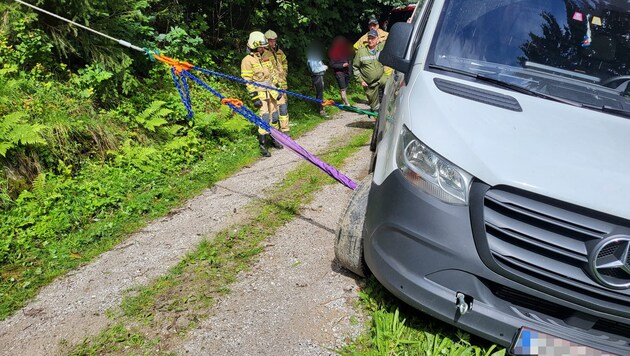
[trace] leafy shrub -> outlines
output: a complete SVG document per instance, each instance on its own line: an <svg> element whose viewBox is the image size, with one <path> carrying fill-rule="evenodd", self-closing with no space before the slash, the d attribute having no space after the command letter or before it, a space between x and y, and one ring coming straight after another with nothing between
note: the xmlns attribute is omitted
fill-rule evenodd
<svg viewBox="0 0 630 356"><path fill-rule="evenodd" d="M169 32L165 34L159 34L156 39L162 46L164 52L169 53L171 57L182 59L189 58L197 56L200 52L199 48L203 41L202 39L197 36L190 36L183 28L176 26L170 28Z"/></svg>
<svg viewBox="0 0 630 356"><path fill-rule="evenodd" d="M0 74L4 75L18 73L18 71L31 71L39 65L42 65L50 70L56 67L55 62L51 55L53 46L47 34L36 26L37 19L37 15L31 12L21 12L18 4L0 4L0 13L4 14L4 20L0 25ZM38 70L41 72L47 70Z"/></svg>
<svg viewBox="0 0 630 356"><path fill-rule="evenodd" d="M221 142L224 140L233 140L250 131L253 126L247 119L239 115L235 115L229 107L223 104L218 112L202 113L196 116L193 130L197 131L203 136L209 138L214 138Z"/></svg>
<svg viewBox="0 0 630 356"><path fill-rule="evenodd" d="M18 111L4 116L0 123L0 155L6 157L8 151L17 147L20 146L40 144L44 144L47 142L41 136L40 131L46 127L40 124L30 124L22 120L28 115L24 112Z"/></svg>

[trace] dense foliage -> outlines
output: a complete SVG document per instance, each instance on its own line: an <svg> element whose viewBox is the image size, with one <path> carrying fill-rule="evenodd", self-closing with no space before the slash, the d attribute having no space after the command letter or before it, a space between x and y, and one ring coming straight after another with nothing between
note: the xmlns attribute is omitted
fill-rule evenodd
<svg viewBox="0 0 630 356"><path fill-rule="evenodd" d="M235 115L209 92L197 86L190 87L196 117L189 119L174 87L169 68L113 41L12 1L0 2L0 190L0 298L8 303L0 307L0 317L4 317L40 286L79 262L116 242L125 231L124 224L136 222L159 206L167 208L179 192L190 188L181 182L183 177L202 176L210 185L219 169L208 161L225 159L239 165L256 155L255 128L244 119ZM289 87L293 91L313 94L304 64L304 50L309 42L315 39L327 44L335 35L344 34L352 40L364 33L368 16L383 14L401 1L371 0L340 2L330 0L200 1L143 0L139 1L29 0L32 4L113 37L216 71L238 76L248 34L253 30L273 29L280 35L279 44L288 53L290 66ZM247 97L242 85L216 78L204 78L212 87L228 97ZM313 108L295 99L289 107L293 122L307 119L304 114ZM238 151L251 157L238 158ZM18 291L28 291L17 297Z"/></svg>
<svg viewBox="0 0 630 356"><path fill-rule="evenodd" d="M194 127L184 117L168 73L163 66L151 62L144 54L121 46L114 41L14 2L0 4L0 96L0 115L4 122L0 129L0 161L2 165L3 201L14 198L42 172L55 169L60 161L76 168L84 155L105 157L108 150L116 149L127 139L146 144L163 143L175 136L185 136ZM288 54L293 71L302 69L304 49L311 40L318 40L326 44L334 35L345 34L353 40L365 29L365 19L369 16L385 14L384 10L403 1L367 0L358 2L269 0L263 1L237 0L228 2L147 0L141 1L33 0L33 4L115 38L128 41L138 46L158 50L170 56L189 61L199 66L237 75L239 62L246 50L245 45L249 31L273 29L280 34L280 44ZM159 104L169 111L160 111L160 130L151 122L146 126L140 113ZM229 83L221 83L222 90L242 90ZM202 110L208 112L218 110L215 105Z"/></svg>

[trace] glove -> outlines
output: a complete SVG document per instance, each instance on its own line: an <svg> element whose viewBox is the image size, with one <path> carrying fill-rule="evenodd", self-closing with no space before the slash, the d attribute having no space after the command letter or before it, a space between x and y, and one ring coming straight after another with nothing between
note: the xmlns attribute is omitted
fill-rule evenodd
<svg viewBox="0 0 630 356"><path fill-rule="evenodd" d="M248 94L253 101L253 105L257 108L263 107L262 106L263 104L261 100L258 96L258 92L252 92Z"/></svg>
<svg viewBox="0 0 630 356"><path fill-rule="evenodd" d="M276 100L280 100L282 97L283 93L281 92L277 92L278 96L277 94ZM280 85L278 83L274 83L274 87L276 88L280 88Z"/></svg>

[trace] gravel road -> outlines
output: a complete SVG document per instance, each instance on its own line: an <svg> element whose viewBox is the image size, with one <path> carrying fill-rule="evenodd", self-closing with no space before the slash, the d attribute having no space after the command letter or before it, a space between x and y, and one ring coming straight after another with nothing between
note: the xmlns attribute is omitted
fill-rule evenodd
<svg viewBox="0 0 630 356"><path fill-rule="evenodd" d="M362 330L362 316L352 309L357 300L357 284L353 277L334 262L334 242L336 225L350 195L350 190L338 184L327 187L318 193L316 200L303 209L299 218L284 226L277 234L267 241L267 248L251 271L240 276L237 283L231 287L232 293L216 306L216 314L201 325L179 349L181 354L246 355L328 355L340 347L349 336L356 337ZM352 164L343 171L356 181L367 174L367 158L371 154L367 146L351 159Z"/></svg>
<svg viewBox="0 0 630 356"><path fill-rule="evenodd" d="M356 300L357 281L335 264L333 250L334 230L351 191L338 184L326 187L318 193L315 201L302 209L300 216L282 228L265 243L267 247L250 271L242 274L231 288L232 293L217 303L210 312L212 316L171 351L182 354L298 355L328 355L347 339L361 332L363 316L352 308ZM124 290L146 284L163 274L201 241L239 221L242 208L256 200L264 198L266 193L302 160L287 150L272 150L272 157L260 160L229 178L220 182L166 217L152 222L112 250L103 254L93 262L70 273L43 289L37 297L13 316L0 322L0 355L54 355L62 353L61 343L74 345L111 324L104 311L120 304ZM365 130L367 117L351 113L342 112L299 139L298 143L314 154L322 153L336 139L353 136ZM366 174L370 155L366 145L353 157L342 171L357 182Z"/></svg>

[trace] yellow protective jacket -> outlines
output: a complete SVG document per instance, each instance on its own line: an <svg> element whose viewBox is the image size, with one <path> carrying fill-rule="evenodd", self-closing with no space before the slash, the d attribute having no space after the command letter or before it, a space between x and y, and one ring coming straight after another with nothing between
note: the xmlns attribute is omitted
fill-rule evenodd
<svg viewBox="0 0 630 356"><path fill-rule="evenodd" d="M262 55L256 51L252 51L242 59L241 66L241 77L245 80L268 86L273 86L278 81L273 79L273 74L274 70L272 61L267 56L265 51ZM264 100L271 98L275 98L278 96L278 92L250 84L247 84L246 87L249 93L257 92L257 98ZM251 98L255 99L256 97Z"/></svg>
<svg viewBox="0 0 630 356"><path fill-rule="evenodd" d="M274 70L272 74L272 78L276 80L279 88L283 89L287 89L288 62L285 53L279 48L275 49L271 48L265 51L263 55L263 59L268 59L272 61L274 68Z"/></svg>

